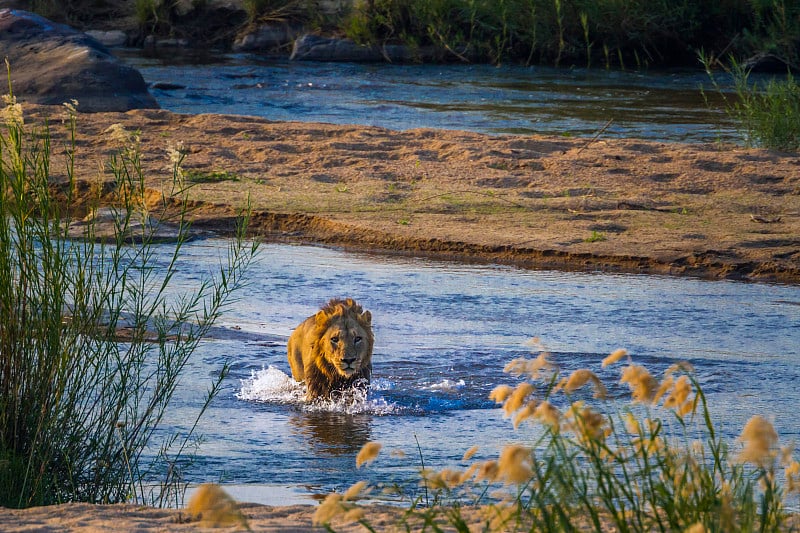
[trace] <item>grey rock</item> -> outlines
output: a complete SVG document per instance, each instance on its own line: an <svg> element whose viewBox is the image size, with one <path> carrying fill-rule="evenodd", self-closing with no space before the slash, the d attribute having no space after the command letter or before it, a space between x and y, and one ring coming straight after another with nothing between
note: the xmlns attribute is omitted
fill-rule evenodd
<svg viewBox="0 0 800 533"><path fill-rule="evenodd" d="M126 45L128 41L128 36L123 30L112 30L108 31L98 30L87 30L85 33L105 46L110 47L108 48L122 47Z"/></svg>
<svg viewBox="0 0 800 533"><path fill-rule="evenodd" d="M0 9L0 57L7 56L10 64L12 85L15 96L22 102L57 105L74 99L79 101L79 110L92 112L109 111L124 111L143 108L158 108L158 104L150 93L140 73L134 69L121 63L98 40L64 25L54 23L33 13L12 9Z"/></svg>
<svg viewBox="0 0 800 533"><path fill-rule="evenodd" d="M253 30L236 37L232 46L232 51L237 52L271 51L288 45L294 41L301 32L301 29L285 24L261 24Z"/></svg>
<svg viewBox="0 0 800 533"><path fill-rule="evenodd" d="M158 49L159 48L188 48L191 46L191 42L187 39L183 38L160 38L154 35L148 35L144 40L143 44L144 48Z"/></svg>
<svg viewBox="0 0 800 533"><path fill-rule="evenodd" d="M190 240L209 235L209 233L190 228L188 229L159 220L145 213L128 213L124 210L113 207L103 207L92 211L83 219L71 223L68 228L68 236L73 239L83 239L90 238L100 242L116 243L120 229L124 226L125 230L121 237L122 242L139 242L166 243ZM130 219L125 223L126 218Z"/></svg>
<svg viewBox="0 0 800 533"><path fill-rule="evenodd" d="M349 39L340 39L320 36L313 34L306 34L297 39L296 38L290 60L345 62L407 62L416 60L417 58L410 48L400 45L388 45L381 47L373 47L360 45Z"/></svg>

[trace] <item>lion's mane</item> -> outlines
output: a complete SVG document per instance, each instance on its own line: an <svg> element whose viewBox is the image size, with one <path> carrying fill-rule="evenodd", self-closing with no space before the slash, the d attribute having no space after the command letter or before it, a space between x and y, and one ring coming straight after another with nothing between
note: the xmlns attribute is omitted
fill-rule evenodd
<svg viewBox="0 0 800 533"><path fill-rule="evenodd" d="M309 317L294 330L288 342L287 351L293 377L296 381L304 381L307 388L307 400L330 397L332 392L347 389L359 383L368 384L371 376L374 338L371 326L371 314L350 298L345 299L332 299L314 315Z"/></svg>

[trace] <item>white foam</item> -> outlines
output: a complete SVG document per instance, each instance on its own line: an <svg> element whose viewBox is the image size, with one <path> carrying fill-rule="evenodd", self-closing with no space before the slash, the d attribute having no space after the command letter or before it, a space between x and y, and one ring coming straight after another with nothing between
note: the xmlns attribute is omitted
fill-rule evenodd
<svg viewBox="0 0 800 533"><path fill-rule="evenodd" d="M288 403L302 405L304 411L315 412L336 412L348 414L366 414L385 415L399 412L400 408L381 397L371 398L368 390L357 387L337 393L333 398L326 400L319 400L309 403L305 401L306 389L303 383L297 382L291 377L279 369L271 365L267 368L257 371L252 371L249 379L241 380L241 390L235 395L240 400L276 403ZM382 387L387 384L377 383Z"/></svg>
<svg viewBox="0 0 800 533"><path fill-rule="evenodd" d="M424 388L432 391L451 392L458 390L466 386L466 382L462 379L455 381L448 379L444 379L442 382L436 383L430 385Z"/></svg>
<svg viewBox="0 0 800 533"><path fill-rule="evenodd" d="M241 389L235 396L241 400L284 403L296 403L303 402L305 397L305 388L303 384L296 381L278 368L271 366L256 372L252 371L249 379L241 380Z"/></svg>

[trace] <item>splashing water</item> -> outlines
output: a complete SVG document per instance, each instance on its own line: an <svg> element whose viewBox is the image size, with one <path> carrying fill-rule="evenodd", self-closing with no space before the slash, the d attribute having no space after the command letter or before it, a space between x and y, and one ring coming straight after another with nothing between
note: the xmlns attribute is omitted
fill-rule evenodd
<svg viewBox="0 0 800 533"><path fill-rule="evenodd" d="M364 414L381 415L398 414L403 408L379 396L371 394L375 391L386 390L390 383L386 380L378 381L375 385L368 388L358 386L339 392L329 399L306 402L306 387L302 382L298 382L271 364L268 368L251 372L250 378L241 380L241 389L235 396L241 400L270 403L299 405L305 412L324 412L348 414Z"/></svg>

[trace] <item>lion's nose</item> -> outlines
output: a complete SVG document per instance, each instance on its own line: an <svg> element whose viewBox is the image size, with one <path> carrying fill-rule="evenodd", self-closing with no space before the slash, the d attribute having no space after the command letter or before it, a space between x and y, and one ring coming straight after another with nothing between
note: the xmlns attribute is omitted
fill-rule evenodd
<svg viewBox="0 0 800 533"><path fill-rule="evenodd" d="M356 362L356 358L354 357L352 358L343 358L343 361L346 365L351 366L352 364Z"/></svg>

